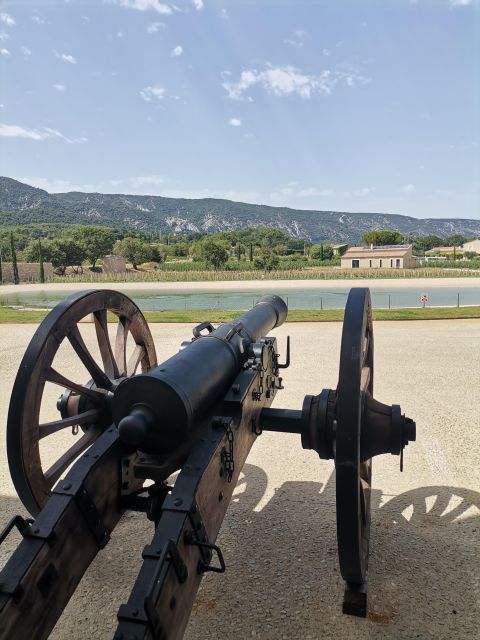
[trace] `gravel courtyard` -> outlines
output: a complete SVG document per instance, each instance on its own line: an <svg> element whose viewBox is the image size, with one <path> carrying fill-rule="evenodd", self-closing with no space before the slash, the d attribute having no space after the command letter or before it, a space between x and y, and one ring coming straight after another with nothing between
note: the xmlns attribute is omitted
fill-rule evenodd
<svg viewBox="0 0 480 640"><path fill-rule="evenodd" d="M225 575L207 575L198 594L186 635L189 640L237 638L294 639L301 638L474 639L480 631L480 320L382 322L375 323L375 397L384 402L401 404L402 411L417 421L417 441L406 448L404 474L399 473L399 459L390 455L375 459L370 569L369 574L370 612L367 620L341 616L342 585L336 553L334 463L320 460L316 454L302 450L299 436L266 433L254 445L218 539L228 565ZM140 565L141 551L153 533L151 524L138 514L126 514L107 545L89 569L51 636L56 640L91 638L101 640L113 638L118 606L126 601ZM274 406L300 409L304 394L317 394L325 387L335 388L337 382L341 323L287 324L275 331L283 353L287 333L292 339L292 365L284 374L285 390L278 395ZM20 360L36 327L32 325L0 325L0 342L2 346L0 402L0 527L15 513L25 513L9 479L5 447L5 425L11 389ZM159 362L172 355L191 332L190 324L152 325ZM12 544L9 539L2 547L2 564ZM92 326L83 329L93 339Z"/></svg>

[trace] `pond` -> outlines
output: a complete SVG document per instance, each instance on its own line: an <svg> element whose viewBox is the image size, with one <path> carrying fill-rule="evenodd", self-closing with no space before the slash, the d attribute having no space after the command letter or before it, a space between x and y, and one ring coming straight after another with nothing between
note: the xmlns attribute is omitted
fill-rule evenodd
<svg viewBox="0 0 480 640"><path fill-rule="evenodd" d="M221 292L209 290L207 286L204 290L183 289L177 293L165 292L148 289L130 289L125 293L134 300L142 310L207 310L211 309L240 310L250 308L262 295L274 293L283 297L291 309L340 309L344 308L350 288L324 289L302 287L284 290L280 287L266 287L262 290L238 291L233 286ZM427 286L422 289L406 287L391 289L371 288L372 301L374 308L401 308L423 306L420 299L423 293L428 295L428 306L463 306L480 305L480 287L449 287ZM0 305L20 308L49 309L69 294L64 291L57 290L37 291L4 294L0 293ZM121 287L116 284L111 287L121 291Z"/></svg>

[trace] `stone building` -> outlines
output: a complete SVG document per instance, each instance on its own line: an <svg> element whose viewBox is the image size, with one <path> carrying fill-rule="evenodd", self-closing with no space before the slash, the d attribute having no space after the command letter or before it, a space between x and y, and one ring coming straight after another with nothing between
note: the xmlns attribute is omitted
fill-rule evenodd
<svg viewBox="0 0 480 640"><path fill-rule="evenodd" d="M350 247L341 257L341 268L351 268L376 269L380 268L389 269L414 268L416 265L416 259L412 253L412 245L398 245L375 246L368 247Z"/></svg>
<svg viewBox="0 0 480 640"><path fill-rule="evenodd" d="M479 253L480 255L480 239L474 239L463 244L462 249L465 252L472 252Z"/></svg>
<svg viewBox="0 0 480 640"><path fill-rule="evenodd" d="M40 268L39 263L27 263L19 262L17 263L19 278L20 282L40 282ZM14 283L12 263L8 262L2 262L2 283ZM54 273L54 269L51 263L45 261L44 266L45 281L47 281L53 277Z"/></svg>

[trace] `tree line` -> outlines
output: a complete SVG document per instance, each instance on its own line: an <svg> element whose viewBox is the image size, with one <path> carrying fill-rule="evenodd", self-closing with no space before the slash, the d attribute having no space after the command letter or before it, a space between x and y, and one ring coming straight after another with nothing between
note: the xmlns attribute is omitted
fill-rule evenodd
<svg viewBox="0 0 480 640"><path fill-rule="evenodd" d="M198 269L251 268L268 271L284 268L302 268L309 265L325 265L340 264L340 256L334 256L332 243L313 244L306 240L292 238L280 229L260 227L213 233L165 234L96 226L60 224L33 224L15 227L0 227L0 282L2 277L2 261L12 262L14 281L18 280L18 261L39 263L41 282L44 278L43 262L50 262L59 274L64 275L69 267L75 272L81 272L86 265L93 270L98 269L98 262L106 255L113 254L121 256L136 269L143 263L153 263L157 266L167 262L171 268L191 261ZM436 246L460 246L469 239L457 233L444 239L433 235L424 236L404 235L394 230L377 230L364 233L361 238L364 244L381 246L407 243L412 244L414 254L420 256Z"/></svg>

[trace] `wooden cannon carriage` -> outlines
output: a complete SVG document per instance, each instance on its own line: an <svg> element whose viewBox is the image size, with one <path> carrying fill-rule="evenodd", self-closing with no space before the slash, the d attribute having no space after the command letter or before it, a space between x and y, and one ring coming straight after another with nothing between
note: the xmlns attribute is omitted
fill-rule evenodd
<svg viewBox="0 0 480 640"><path fill-rule="evenodd" d="M282 385L281 370L291 362L289 341L284 362L280 361L276 339L267 334L287 318L287 305L277 296L263 296L253 308L230 323L216 327L202 322L177 354L159 366L149 328L140 310L129 298L115 291L91 291L73 295L55 307L38 328L21 362L11 397L7 430L7 447L11 475L19 497L34 519L14 518L0 536L0 544L16 526L23 538L0 574L0 639L47 638L80 580L99 550L105 547L124 510L142 511L154 524L153 540L141 552L143 563L127 603L119 607L116 640L182 638L203 573L226 571L222 552L215 542L241 470L253 444L263 431L300 433L302 446L335 463L338 553L341 573L345 581L344 614L367 615L367 576L369 551L372 457L387 452L403 458L403 447L415 438L415 422L401 414L400 406L383 404L373 398L374 366L370 290L359 288L350 291L345 311L337 388L306 396L300 410L270 408ZM91 378L78 380L78 372L61 373L55 365L58 351L71 348ZM51 465L43 454L50 435L72 431L64 452ZM59 387L58 419L44 422L42 414L47 382ZM92 316L98 345L98 358L87 348L78 323ZM114 340L111 335L112 320L117 324Z"/></svg>

